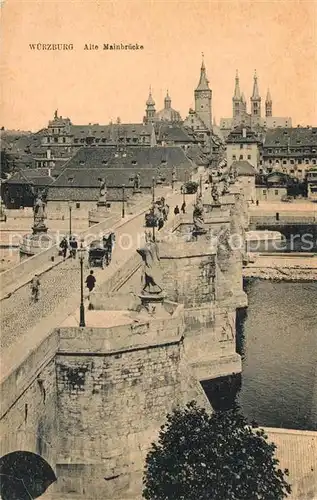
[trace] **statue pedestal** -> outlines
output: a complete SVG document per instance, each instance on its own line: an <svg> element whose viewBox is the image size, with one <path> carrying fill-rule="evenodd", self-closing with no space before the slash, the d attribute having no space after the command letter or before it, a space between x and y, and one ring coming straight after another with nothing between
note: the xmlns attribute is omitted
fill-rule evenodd
<svg viewBox="0 0 317 500"><path fill-rule="evenodd" d="M42 225L34 226L32 227L33 235L44 234L46 234L48 230L44 223Z"/></svg>
<svg viewBox="0 0 317 500"><path fill-rule="evenodd" d="M138 296L141 301L141 308L140 313L146 312L149 316L170 317L169 313L168 313L164 307L164 299L166 298L166 294L163 292L159 293L142 293L138 295Z"/></svg>
<svg viewBox="0 0 317 500"><path fill-rule="evenodd" d="M199 236L207 234L207 229L201 228L193 228L192 233L193 238L196 238L197 240L198 236Z"/></svg>
<svg viewBox="0 0 317 500"><path fill-rule="evenodd" d="M33 233L28 235L24 235L22 242L19 249L21 258L28 257L35 255L49 248L55 244L54 239L50 237L47 233L48 229L43 222L43 225L33 226L32 229Z"/></svg>
<svg viewBox="0 0 317 500"><path fill-rule="evenodd" d="M111 215L110 208L111 210L111 203L104 201L101 200L97 202L97 208L93 210L90 210L88 214L89 227L91 226L99 223Z"/></svg>

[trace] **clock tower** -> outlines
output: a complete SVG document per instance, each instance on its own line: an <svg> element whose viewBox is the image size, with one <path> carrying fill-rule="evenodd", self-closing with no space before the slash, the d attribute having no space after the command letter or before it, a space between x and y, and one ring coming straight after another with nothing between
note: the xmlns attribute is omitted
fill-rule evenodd
<svg viewBox="0 0 317 500"><path fill-rule="evenodd" d="M195 97L195 112L203 122L208 130L212 130L212 92L209 86L209 82L207 78L205 65L204 63L204 59L203 57L201 67L199 83L194 93Z"/></svg>

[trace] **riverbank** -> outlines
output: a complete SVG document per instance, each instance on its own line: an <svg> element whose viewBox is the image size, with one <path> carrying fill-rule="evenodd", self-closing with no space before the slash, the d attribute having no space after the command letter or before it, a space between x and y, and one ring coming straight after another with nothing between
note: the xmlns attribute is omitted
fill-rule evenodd
<svg viewBox="0 0 317 500"><path fill-rule="evenodd" d="M279 255L260 255L255 257L254 262L250 262L243 270L243 278L255 278L279 281L317 281L317 256L311 254L306 256L304 255L299 255L281 254Z"/></svg>

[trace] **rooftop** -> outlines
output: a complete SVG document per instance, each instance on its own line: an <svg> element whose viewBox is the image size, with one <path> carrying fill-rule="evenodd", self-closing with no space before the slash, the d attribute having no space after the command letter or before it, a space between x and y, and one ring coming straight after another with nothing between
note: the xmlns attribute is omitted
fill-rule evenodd
<svg viewBox="0 0 317 500"><path fill-rule="evenodd" d="M65 168L83 168L87 169L100 168L127 168L131 167L136 169L140 168L177 167L186 167L191 168L192 164L181 147L177 146L154 146L156 147L140 146L125 146L117 148L115 147L100 147L96 148L90 147L83 147L65 164Z"/></svg>
<svg viewBox="0 0 317 500"><path fill-rule="evenodd" d="M290 147L313 146L317 146L317 127L297 127L295 128L283 128L271 129L266 132L264 139L263 147L290 146Z"/></svg>
<svg viewBox="0 0 317 500"><path fill-rule="evenodd" d="M231 166L231 169L239 176L255 176L255 169L248 161L242 160L240 161L234 161Z"/></svg>

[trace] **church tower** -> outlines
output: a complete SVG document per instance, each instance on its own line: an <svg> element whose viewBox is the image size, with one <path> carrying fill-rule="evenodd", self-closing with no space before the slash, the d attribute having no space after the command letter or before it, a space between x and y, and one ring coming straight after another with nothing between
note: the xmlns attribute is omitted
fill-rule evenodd
<svg viewBox="0 0 317 500"><path fill-rule="evenodd" d="M195 111L198 117L201 119L208 130L212 130L212 92L209 86L209 82L207 78L205 65L203 58L201 67L199 83L194 93L195 101Z"/></svg>
<svg viewBox="0 0 317 500"><path fill-rule="evenodd" d="M150 87L149 91L149 95L147 100L146 103L146 113L145 120L143 120L147 123L150 123L154 121L155 116L156 112L155 107L155 102L152 96L151 87Z"/></svg>
<svg viewBox="0 0 317 500"><path fill-rule="evenodd" d="M257 77L256 70L255 70L253 87L253 91L251 99L251 126L259 125L261 121L261 98L259 93Z"/></svg>
<svg viewBox="0 0 317 500"><path fill-rule="evenodd" d="M268 88L265 104L265 116L268 117L272 117L272 100L269 89Z"/></svg>
<svg viewBox="0 0 317 500"><path fill-rule="evenodd" d="M232 99L233 109L233 123L236 127L239 123L241 118L242 104L243 106L242 99L242 98L240 90L239 79L238 70L236 70L235 85L234 94Z"/></svg>
<svg viewBox="0 0 317 500"><path fill-rule="evenodd" d="M171 107L171 99L168 93L168 89L167 92L166 96L164 100L164 109L170 109Z"/></svg>

